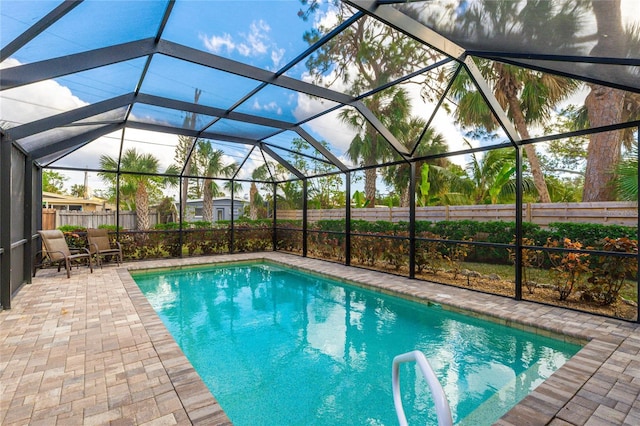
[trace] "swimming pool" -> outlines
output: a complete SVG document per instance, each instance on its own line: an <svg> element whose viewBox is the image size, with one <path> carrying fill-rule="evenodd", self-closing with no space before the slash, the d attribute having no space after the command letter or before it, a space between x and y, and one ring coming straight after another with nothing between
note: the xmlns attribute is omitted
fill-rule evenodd
<svg viewBox="0 0 640 426"><path fill-rule="evenodd" d="M146 271L131 274L184 352L235 425L276 424L397 424L391 392L391 362L395 355L417 349L425 353L447 393L454 421L459 424L491 424L579 350L579 346L461 315L434 305L428 306L270 264L257 263L236 265L196 267L178 270ZM410 424L422 424L435 417L426 384L413 365L402 365L401 378L405 410Z"/></svg>

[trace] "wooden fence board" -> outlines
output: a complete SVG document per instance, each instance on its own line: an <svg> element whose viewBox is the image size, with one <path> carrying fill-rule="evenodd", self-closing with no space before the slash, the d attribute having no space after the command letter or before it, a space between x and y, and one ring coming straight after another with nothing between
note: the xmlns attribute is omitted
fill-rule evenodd
<svg viewBox="0 0 640 426"><path fill-rule="evenodd" d="M528 203L523 206L523 220L545 227L554 222L568 222L610 224L633 226L637 225L638 207L635 202L591 202L587 203ZM430 221L434 222L446 220L507 221L515 221L515 205L465 205L463 206L438 206L416 207L416 220ZM396 222L409 220L409 208L397 208L351 209L352 219L359 219L372 221L383 220ZM311 223L320 219L334 218L336 210L309 210L308 219ZM281 210L277 213L280 219L291 218L302 219L301 211Z"/></svg>
<svg viewBox="0 0 640 426"><path fill-rule="evenodd" d="M566 222L612 224L631 226L637 226L638 206L633 202L592 202L588 203L528 203L523 206L523 220L545 227L554 222ZM508 221L515 221L515 205L482 205L466 206L438 206L416 207L416 220L436 222L445 220ZM76 212L43 210L43 225L57 216L55 227L67 224L87 227L97 227L103 224L115 225L115 212ZM351 209L351 217L355 220L405 222L409 220L409 208L380 208ZM345 219L345 209L332 209L316 210L308 210L308 221L313 222L325 219ZM126 229L136 229L136 212L120 212L120 225ZM302 210L277 210L277 219L302 220ZM150 222L152 226L158 222L156 214L150 214Z"/></svg>

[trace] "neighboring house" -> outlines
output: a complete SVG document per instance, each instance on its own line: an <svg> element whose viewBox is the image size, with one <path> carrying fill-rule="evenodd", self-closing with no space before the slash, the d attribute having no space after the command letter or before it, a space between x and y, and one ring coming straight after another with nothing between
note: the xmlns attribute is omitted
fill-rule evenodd
<svg viewBox="0 0 640 426"><path fill-rule="evenodd" d="M213 221L231 220L231 197L220 197L213 200ZM203 199L197 199L195 200L188 200L187 203L186 222L200 221L203 220L202 214L203 206ZM249 204L248 201L235 198L234 203L233 216L234 220L239 218L244 212L245 206Z"/></svg>
<svg viewBox="0 0 640 426"><path fill-rule="evenodd" d="M93 197L86 199L67 195L48 192L43 191L42 196L43 208L52 208L57 210L78 211L91 212L110 211L115 209L114 205L110 204L104 199Z"/></svg>

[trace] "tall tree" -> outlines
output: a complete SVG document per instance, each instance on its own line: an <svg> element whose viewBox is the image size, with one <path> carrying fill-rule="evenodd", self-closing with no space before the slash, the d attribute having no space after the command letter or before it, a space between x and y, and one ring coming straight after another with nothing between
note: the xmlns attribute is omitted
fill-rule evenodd
<svg viewBox="0 0 640 426"><path fill-rule="evenodd" d="M195 161L193 157L195 151L193 147L197 138L185 136L180 136L178 146L176 147L175 160L178 166L184 166L184 175L188 176L196 174L193 165ZM181 211L181 220L185 220L187 201L189 193L189 177L183 179L181 194L182 198ZM189 112L184 116L183 125L186 129L193 130L196 128L198 114L194 112ZM194 103L197 104L202 91L196 88L194 95Z"/></svg>
<svg viewBox="0 0 640 426"><path fill-rule="evenodd" d="M426 126L426 122L420 118L416 117L411 117L408 121L403 124L403 129L400 133L399 140L408 150L412 150L419 138L420 141L416 149L414 156L419 158L447 152L448 148L443 136L435 131L432 127L428 129L422 134ZM382 174L385 183L393 187L395 192L400 195L400 207L408 207L410 198L409 186L411 175L411 166L407 163L400 163L400 164L389 166L385 168ZM448 163L447 159L441 158L440 159L420 160L416 162L416 170L421 170L424 164L435 165L445 167ZM435 190L439 187L436 181L437 173L430 172L426 175L430 180L430 188L432 183ZM416 189L422 185L422 176L421 172L416 178Z"/></svg>
<svg viewBox="0 0 640 426"><path fill-rule="evenodd" d="M125 195L134 193L137 226L138 230L149 230L149 198L151 193L155 199L160 197L162 187L168 180L159 175L159 160L151 154L138 153L135 149L128 149L123 153L120 163L120 170L124 172L129 171L137 174L122 173L120 189ZM100 158L100 167L104 170L118 170L118 160L104 154ZM115 188L118 174L111 172L98 172L101 179ZM173 165L164 173L176 175L178 171Z"/></svg>
<svg viewBox="0 0 640 426"><path fill-rule="evenodd" d="M614 181L616 165L620 159L622 143L625 138L630 141L629 133L622 131L613 131L592 134L590 136L583 194L583 201L606 201L615 199ZM622 24L621 0L600 0L591 2L597 23L597 42L590 54L594 56L617 57L637 56L640 51L639 27L635 26L625 30ZM589 83L590 92L585 100L589 123L593 127L619 123L626 120L640 117L640 95L622 91L614 88ZM621 69L613 72L626 72L623 66Z"/></svg>
<svg viewBox="0 0 640 426"><path fill-rule="evenodd" d="M250 186L249 197L249 216L252 221L258 219L261 208L264 201L260 194L257 186L255 182L256 181L252 181ZM252 175L253 180L265 181L269 178L270 174L266 164L263 164L253 170Z"/></svg>
<svg viewBox="0 0 640 426"><path fill-rule="evenodd" d="M213 222L213 198L223 194L221 190L212 178L215 177L228 177L232 175L238 166L234 162L227 164L224 163L224 152L221 150L214 150L211 141L201 139L198 143L198 168L202 171L203 177L203 220L209 222Z"/></svg>
<svg viewBox="0 0 640 426"><path fill-rule="evenodd" d="M414 40L372 18L366 16L361 18L325 44L306 60L306 64L310 74L316 83L330 85L339 80L351 95L359 95L423 67L440 55ZM344 119L361 130L352 142L352 146L349 150L349 156L363 166L375 166L389 151L388 144L371 126L351 111L342 115ZM397 88L393 90L386 90L366 99L364 103L375 116L382 120L389 111L385 109L394 99L398 92ZM377 173L374 167L365 170L365 192L371 207L375 206L376 181ZM347 5L341 2L330 2L336 6L336 14L339 22L346 20L353 14L353 10ZM319 2L315 0L311 1L300 0L307 9L298 14L305 20L318 9ZM322 35L332 28L321 28L305 33L304 38L309 44L315 43Z"/></svg>
<svg viewBox="0 0 640 426"><path fill-rule="evenodd" d="M365 196L368 201L367 207L375 207L377 170L374 166L389 159L394 157L394 151L389 144L370 123L354 110L346 109L340 115L341 119L358 132L350 144L347 154L351 160L366 168L364 172L365 180ZM407 93L403 88L394 87L378 93L364 100L364 104L372 111L375 111L381 122L395 135L401 136L406 129L406 123L412 110Z"/></svg>
<svg viewBox="0 0 640 426"><path fill-rule="evenodd" d="M448 8L446 12L456 16L444 18L443 22L451 21L452 27L446 29L460 39L494 41L497 46L516 46L534 43L537 50L552 52L562 49L569 52L579 41L578 37L581 27L585 0L570 2L496 0L483 0L475 2L459 0L458 7ZM512 121L517 131L523 139L530 139L529 126L542 124L551 117L555 107L578 89L579 83L573 80L487 60L475 60L482 74L492 88L495 96ZM491 132L498 124L480 93L475 89L466 73L461 73L452 90L452 95L457 105L455 116L461 124L468 126L483 126ZM550 202L541 163L533 145L527 144L524 148L541 202ZM426 21L440 19L443 13L428 13L431 2L418 2L400 7L408 13ZM435 86L435 93L441 96L444 86Z"/></svg>
<svg viewBox="0 0 640 426"><path fill-rule="evenodd" d="M309 179L308 196L310 202L314 208L324 209L339 206L343 198L343 180L341 174L330 174L338 169L335 166L314 156L319 155L311 146L307 141L301 138L294 138L291 144L292 150L296 152L291 154L292 160L291 164L304 175L310 177L322 175L316 178ZM293 208L300 208L300 203L295 204L293 194L299 193L302 194L301 181L293 181L293 182L282 185L283 193L293 195L287 197L291 202ZM328 142L320 140L320 144L328 149Z"/></svg>
<svg viewBox="0 0 640 426"><path fill-rule="evenodd" d="M75 184L71 186L70 190L70 194L75 197L81 198L85 197L85 185L81 184Z"/></svg>
<svg viewBox="0 0 640 426"><path fill-rule="evenodd" d="M42 170L42 191L49 192L61 194L64 193L64 182L70 178L58 172L51 170Z"/></svg>

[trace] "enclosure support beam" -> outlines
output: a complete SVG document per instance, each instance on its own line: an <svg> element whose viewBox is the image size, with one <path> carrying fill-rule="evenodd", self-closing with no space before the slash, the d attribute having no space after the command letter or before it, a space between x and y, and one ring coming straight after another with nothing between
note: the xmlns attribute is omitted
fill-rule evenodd
<svg viewBox="0 0 640 426"><path fill-rule="evenodd" d="M638 279L640 276L639 272L640 268L636 269L636 295L638 295L637 302L640 302L640 280ZM640 214L638 217L638 221L636 225L637 229L636 241L640 241ZM637 303L636 323L640 323L640 303ZM640 249L636 255L636 261L637 265L640 265ZM636 132L636 140L640 140L640 125ZM636 160L640 165L640 151L638 151ZM640 175L637 175L638 180L637 185L640 185Z"/></svg>
<svg viewBox="0 0 640 426"><path fill-rule="evenodd" d="M307 252L308 244L307 246L308 228L308 182L307 178L303 178L303 216L302 221L303 221L302 225L303 229L302 242L303 246L302 247L302 256L307 258Z"/></svg>
<svg viewBox="0 0 640 426"><path fill-rule="evenodd" d="M120 178L121 176L119 172L118 172L116 176L116 241L120 241L120 187Z"/></svg>
<svg viewBox="0 0 640 426"><path fill-rule="evenodd" d="M415 278L415 266L416 244L416 229L415 225L416 217L416 202L415 198L416 178L416 162L410 162L409 203L409 278Z"/></svg>
<svg viewBox="0 0 640 426"><path fill-rule="evenodd" d="M183 192L183 188L184 182L189 178L182 177L180 179L179 203L179 208L180 206L179 213L179 239L180 253L180 257L182 257L183 235L183 223L185 222L185 218L182 216L183 212L186 213L186 208L183 208L183 203L187 202L182 197Z"/></svg>
<svg viewBox="0 0 640 426"><path fill-rule="evenodd" d="M522 190L523 176L522 178L523 169L522 165L523 161L523 148L520 146L513 148L515 149L516 173L516 188L515 211L515 263L515 300L522 300L522 281L523 277L522 270L523 267L522 262L523 228L522 224L523 210L523 197Z"/></svg>
<svg viewBox="0 0 640 426"><path fill-rule="evenodd" d="M11 155L12 145L9 139L5 136L4 132L0 132L0 188L4 188L0 193L0 250L2 250L0 256L0 296L2 309L11 309L11 256L12 252L11 247L11 210L12 202L11 197L12 193L11 178L12 174L11 167Z"/></svg>
<svg viewBox="0 0 640 426"><path fill-rule="evenodd" d="M119 96L103 101L94 103L49 117L27 123L10 129L8 132L14 140L18 141L23 138L52 129L65 126L78 121L119 109L128 105L134 101L135 97L134 93L130 93L125 95ZM116 121L115 115L109 120Z"/></svg>
<svg viewBox="0 0 640 426"><path fill-rule="evenodd" d="M31 283L33 255L32 243L33 229L33 217L34 213L33 204L33 158L29 155L25 156L24 166L25 171L24 178L24 210L23 237L26 241L23 251L23 256L24 260L23 265L23 273L22 275L27 283Z"/></svg>
<svg viewBox="0 0 640 426"><path fill-rule="evenodd" d="M232 178L231 183L231 211L230 230L229 239L230 237L229 244L229 253L233 253L234 239L234 193L235 195L234 186L234 181ZM182 223L181 226L182 228Z"/></svg>
<svg viewBox="0 0 640 426"><path fill-rule="evenodd" d="M350 171L345 173L346 185L346 192L345 196L346 200L345 207L345 249L344 247L345 253L344 252L345 259L345 265L350 266L351 264L351 200L351 175Z"/></svg>
<svg viewBox="0 0 640 426"><path fill-rule="evenodd" d="M275 251L277 250L277 194L277 183L273 182L273 215L272 238L272 250Z"/></svg>

